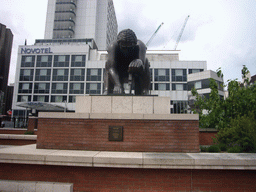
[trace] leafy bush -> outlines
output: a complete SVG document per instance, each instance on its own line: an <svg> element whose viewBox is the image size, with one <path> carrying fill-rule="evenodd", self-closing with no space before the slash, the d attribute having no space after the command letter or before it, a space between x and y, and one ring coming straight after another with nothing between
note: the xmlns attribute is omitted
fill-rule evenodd
<svg viewBox="0 0 256 192"><path fill-rule="evenodd" d="M232 153L239 153L243 152L243 148L237 145L235 146L234 146L228 149L227 152Z"/></svg>
<svg viewBox="0 0 256 192"><path fill-rule="evenodd" d="M28 135L34 135L34 132L32 131L27 131L23 134Z"/></svg>
<svg viewBox="0 0 256 192"><path fill-rule="evenodd" d="M256 152L256 121L253 113L249 113L249 115L239 116L235 119L232 120L229 127L220 130L217 135L217 139L219 144L223 146L224 144L227 148L227 151L232 151L237 152L235 151L244 152Z"/></svg>
<svg viewBox="0 0 256 192"><path fill-rule="evenodd" d="M206 146L200 146L201 152L208 152L208 147Z"/></svg>
<svg viewBox="0 0 256 192"><path fill-rule="evenodd" d="M218 145L213 145L208 148L208 152L220 152L221 151Z"/></svg>

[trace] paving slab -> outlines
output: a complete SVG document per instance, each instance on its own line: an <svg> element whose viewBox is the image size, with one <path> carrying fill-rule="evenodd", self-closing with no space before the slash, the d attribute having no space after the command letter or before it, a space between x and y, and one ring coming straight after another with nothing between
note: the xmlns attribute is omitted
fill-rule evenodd
<svg viewBox="0 0 256 192"><path fill-rule="evenodd" d="M87 167L109 167L132 168L149 168L172 169L215 169L248 170L256 170L256 153L173 153L139 152L119 152L97 151L62 150L40 149L36 149L36 144L31 144L33 145L17 146L5 148L0 148L0 162L5 163L39 164L44 165L82 166Z"/></svg>

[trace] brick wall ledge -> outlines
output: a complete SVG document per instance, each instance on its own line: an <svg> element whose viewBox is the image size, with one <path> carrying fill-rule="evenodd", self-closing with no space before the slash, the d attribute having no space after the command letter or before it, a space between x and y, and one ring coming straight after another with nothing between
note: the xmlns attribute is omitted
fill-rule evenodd
<svg viewBox="0 0 256 192"><path fill-rule="evenodd" d="M126 114L118 113L74 113L46 112L40 112L38 116L40 118L65 118L84 119L135 119L140 120L138 119L163 120L199 120L199 115L197 114L144 114L130 113Z"/></svg>
<svg viewBox="0 0 256 192"><path fill-rule="evenodd" d="M89 151L67 150L56 150L36 149L36 144L31 145L19 146L0 149L0 163L34 164L43 165L77 166L88 167L107 167L130 168L142 168L175 169L210 169L233 170L256 170L256 153L170 153L136 152L111 152Z"/></svg>
<svg viewBox="0 0 256 192"><path fill-rule="evenodd" d="M6 139L13 140L11 139L16 140L37 140L37 135L23 135L7 134L0 134L0 139Z"/></svg>

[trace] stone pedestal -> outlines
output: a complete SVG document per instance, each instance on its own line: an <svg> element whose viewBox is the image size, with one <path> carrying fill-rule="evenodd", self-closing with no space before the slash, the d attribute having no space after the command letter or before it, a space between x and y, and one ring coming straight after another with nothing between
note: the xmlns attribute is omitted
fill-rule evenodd
<svg viewBox="0 0 256 192"><path fill-rule="evenodd" d="M113 151L136 152L199 152L199 130L198 115L190 114L170 114L170 98L165 98L149 96L144 97L132 96L88 96L86 97L77 97L76 109L76 113L39 113L38 126L38 131L37 148L44 149L55 149L99 151Z"/></svg>

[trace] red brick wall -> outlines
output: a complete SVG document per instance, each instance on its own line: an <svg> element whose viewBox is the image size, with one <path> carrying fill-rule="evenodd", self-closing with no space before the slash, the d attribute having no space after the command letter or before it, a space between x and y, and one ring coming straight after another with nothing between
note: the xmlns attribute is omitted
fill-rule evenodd
<svg viewBox="0 0 256 192"><path fill-rule="evenodd" d="M74 184L74 192L80 192L84 191L93 192L121 192L130 191L139 192L174 191L204 191L239 192L243 191L250 192L254 192L256 188L256 174L254 170L193 170L151 169L134 169L112 168L95 168L79 167L57 166L35 165L9 164L0 164L0 179L5 180L45 181L50 182L65 182Z"/></svg>
<svg viewBox="0 0 256 192"><path fill-rule="evenodd" d="M0 134L11 134L24 135L27 130L28 129L22 129L24 130L12 128L8 129L1 129L0 127ZM34 135L38 134L37 133L37 131L34 131Z"/></svg>
<svg viewBox="0 0 256 192"><path fill-rule="evenodd" d="M130 151L137 152L141 151L156 152L199 152L199 134L198 121L192 121L185 120L181 121L177 120L105 120L93 119L95 120L87 119L46 119L42 118L38 119L37 148L50 149L78 149L85 150L108 151ZM115 126L123 126L123 142L111 141L108 140L109 128L110 125Z"/></svg>
<svg viewBox="0 0 256 192"><path fill-rule="evenodd" d="M30 117L28 120L28 126L27 131L35 131L33 130L37 129L37 118L33 117Z"/></svg>
<svg viewBox="0 0 256 192"><path fill-rule="evenodd" d="M12 139L0 139L0 145L23 145L36 144L36 140L28 140Z"/></svg>
<svg viewBox="0 0 256 192"><path fill-rule="evenodd" d="M213 138L214 138L216 137L217 131L215 132L201 132L200 130L199 135L199 141L200 145L211 145L215 144L213 142Z"/></svg>

